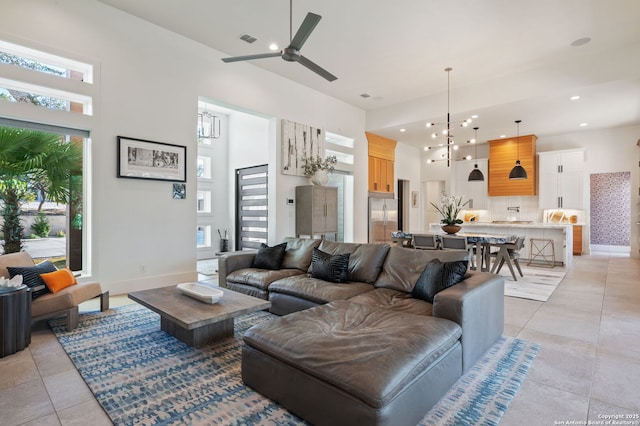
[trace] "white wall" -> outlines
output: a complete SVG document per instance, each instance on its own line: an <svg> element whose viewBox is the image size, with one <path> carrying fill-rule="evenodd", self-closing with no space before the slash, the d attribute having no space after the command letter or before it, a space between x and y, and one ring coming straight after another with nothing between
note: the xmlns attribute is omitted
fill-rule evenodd
<svg viewBox="0 0 640 426"><path fill-rule="evenodd" d="M405 196L410 197L412 191L417 191L419 194L421 190L420 169L420 149L414 146L399 142L396 147L395 155L394 170L396 181L400 179L409 181L410 185L410 192ZM404 232L413 232L417 233L421 232L424 227L422 209L420 199L417 208L409 207L409 224L404 224Z"/></svg>
<svg viewBox="0 0 640 426"><path fill-rule="evenodd" d="M196 180L195 176L197 103L200 96L276 118L269 121L268 162L279 167L278 120L283 118L319 127L354 138L356 142L355 188L357 217L366 217L367 173L366 142L364 138L364 111L260 69L248 63L224 64L218 52L93 0L3 0L2 5L3 22L0 39L95 64L98 84L90 90L95 94L94 117L67 117L55 112L39 111L27 105L0 103L0 115L21 119L74 124L91 131L93 163L91 191L92 195L91 274L114 294L186 281L195 279ZM172 200L170 183L116 178L116 139L117 135L187 145L187 200ZM278 173L271 173L275 187L270 200L276 208L275 240L294 233L294 224L279 215L286 207L282 201L300 181ZM356 222L355 240L366 241L366 223Z"/></svg>

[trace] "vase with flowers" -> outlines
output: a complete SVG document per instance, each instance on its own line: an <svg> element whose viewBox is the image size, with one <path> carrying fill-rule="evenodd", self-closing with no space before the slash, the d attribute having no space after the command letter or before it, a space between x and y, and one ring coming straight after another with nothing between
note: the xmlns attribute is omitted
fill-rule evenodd
<svg viewBox="0 0 640 426"><path fill-rule="evenodd" d="M304 165L302 165L304 176L310 178L312 184L317 185L321 185L323 186L327 184L329 180L329 173L332 173L335 169L335 165L337 164L337 160L336 156L327 156L323 159L319 156L315 157L306 157L302 159Z"/></svg>
<svg viewBox="0 0 640 426"><path fill-rule="evenodd" d="M448 234L454 234L460 231L461 227L458 225L463 223L463 221L457 217L464 206L470 201L462 202L462 196L458 197L454 195L447 195L443 190L439 206L432 202L431 205L439 212L442 217L441 222L443 224L442 229Z"/></svg>

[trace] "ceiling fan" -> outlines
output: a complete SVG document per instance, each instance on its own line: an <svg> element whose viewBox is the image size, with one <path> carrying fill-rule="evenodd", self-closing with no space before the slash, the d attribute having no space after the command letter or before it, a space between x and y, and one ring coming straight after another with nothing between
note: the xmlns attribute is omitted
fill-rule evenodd
<svg viewBox="0 0 640 426"><path fill-rule="evenodd" d="M279 52L273 52L261 54L222 58L223 62L232 62L249 60L276 57L280 56L283 59L290 62L297 62L301 64L322 77L331 82L338 78L315 63L300 54L300 50L320 20L322 16L309 12L293 38L292 36L292 0L290 0L290 45Z"/></svg>

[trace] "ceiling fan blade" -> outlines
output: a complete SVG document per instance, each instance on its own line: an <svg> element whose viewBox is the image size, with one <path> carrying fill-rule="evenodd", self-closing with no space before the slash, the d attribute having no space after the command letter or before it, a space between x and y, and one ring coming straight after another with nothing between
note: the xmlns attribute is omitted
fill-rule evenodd
<svg viewBox="0 0 640 426"><path fill-rule="evenodd" d="M303 45L320 20L322 16L309 12L290 43L289 47L298 50L300 50Z"/></svg>
<svg viewBox="0 0 640 426"><path fill-rule="evenodd" d="M268 53L260 54L241 56L224 58L222 58L222 61L226 63L231 62L250 60L257 59L276 57L277 57L281 56L282 52L272 52Z"/></svg>
<svg viewBox="0 0 640 426"><path fill-rule="evenodd" d="M299 58L298 62L327 80L331 82L337 79L337 77L327 71L318 65L301 55Z"/></svg>

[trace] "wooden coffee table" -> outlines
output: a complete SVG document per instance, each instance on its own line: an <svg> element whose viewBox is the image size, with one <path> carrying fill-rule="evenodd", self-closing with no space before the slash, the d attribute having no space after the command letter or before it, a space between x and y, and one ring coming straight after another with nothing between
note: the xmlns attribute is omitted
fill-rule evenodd
<svg viewBox="0 0 640 426"><path fill-rule="evenodd" d="M196 347L234 335L234 318L241 315L270 308L271 304L269 301L242 294L225 288L219 288L225 293L220 301L214 304L208 304L181 293L176 286L165 287L128 293L129 298L157 313L161 316L161 329L191 346Z"/></svg>

